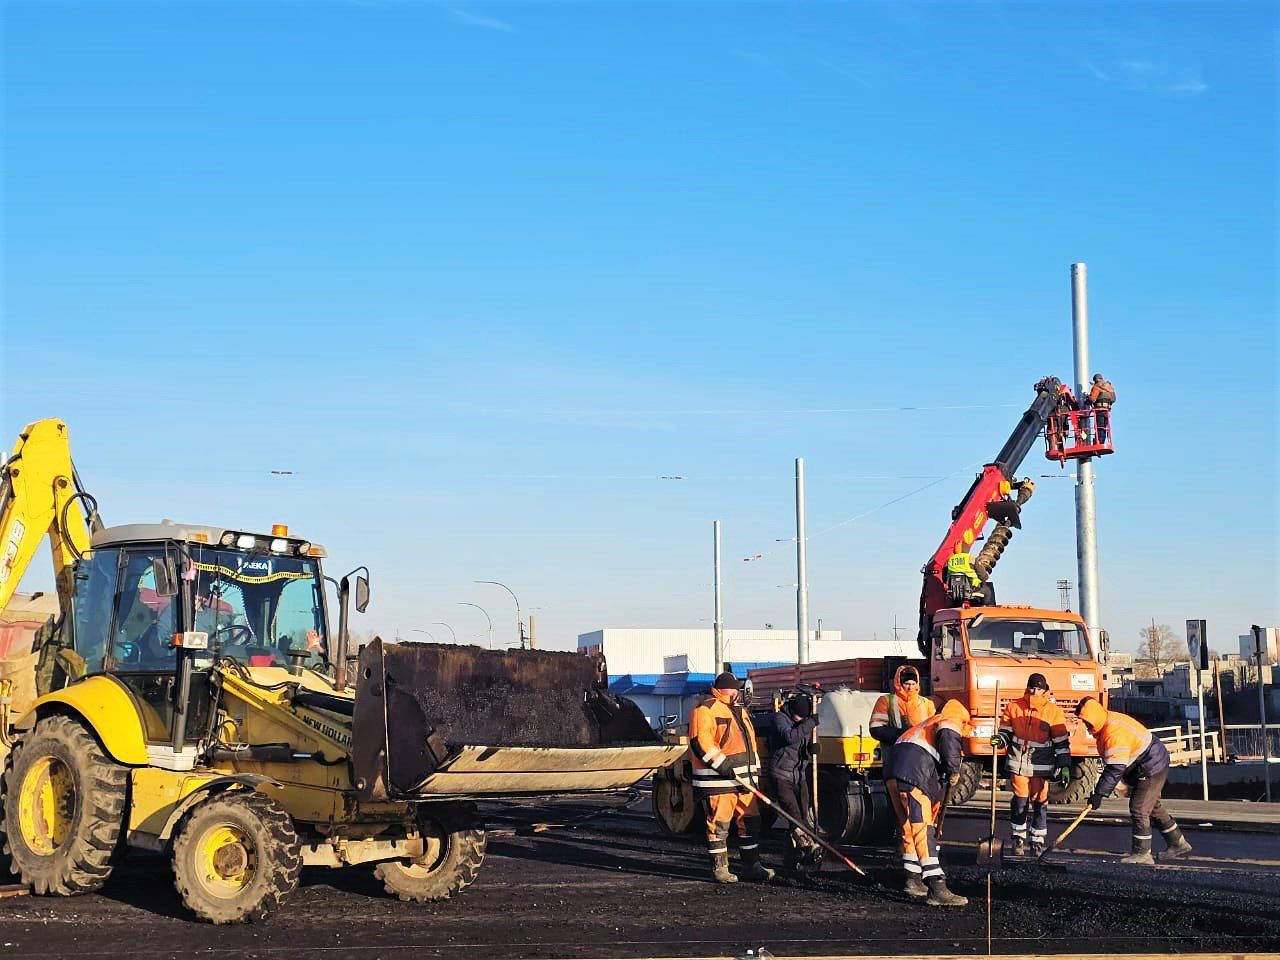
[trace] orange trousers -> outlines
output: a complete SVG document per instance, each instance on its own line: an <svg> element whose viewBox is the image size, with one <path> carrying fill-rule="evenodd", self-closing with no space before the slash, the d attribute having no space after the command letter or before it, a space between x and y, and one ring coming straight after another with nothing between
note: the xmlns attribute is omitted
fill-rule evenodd
<svg viewBox="0 0 1280 960"><path fill-rule="evenodd" d="M1010 775L1010 783L1013 794L1010 804L1011 833L1014 838L1023 841L1030 840L1033 845L1043 846L1047 837L1047 804L1049 792L1049 781L1046 777L1015 775Z"/></svg>
<svg viewBox="0 0 1280 960"><path fill-rule="evenodd" d="M895 811L899 810L903 865L907 873L926 880L944 876L939 857L935 822L938 805L916 786L891 780L886 783L891 796L896 796Z"/></svg>
<svg viewBox="0 0 1280 960"><path fill-rule="evenodd" d="M704 798L706 817L708 851L713 854L727 853L727 843L731 826L736 821L738 829L739 849L744 851L757 849L759 842L760 822L758 805L755 795L744 792L711 794Z"/></svg>

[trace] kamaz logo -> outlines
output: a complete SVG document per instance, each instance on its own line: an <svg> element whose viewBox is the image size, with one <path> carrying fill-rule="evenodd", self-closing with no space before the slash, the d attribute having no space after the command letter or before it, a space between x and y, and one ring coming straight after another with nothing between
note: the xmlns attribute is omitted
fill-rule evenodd
<svg viewBox="0 0 1280 960"><path fill-rule="evenodd" d="M326 723L307 713L300 713L299 715L303 722L327 738L345 747L349 747L351 743L351 737L350 732Z"/></svg>

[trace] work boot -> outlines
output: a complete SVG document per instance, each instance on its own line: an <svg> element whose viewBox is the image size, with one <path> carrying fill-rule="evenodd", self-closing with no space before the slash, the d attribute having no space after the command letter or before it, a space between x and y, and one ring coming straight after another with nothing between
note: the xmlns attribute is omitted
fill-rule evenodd
<svg viewBox="0 0 1280 960"><path fill-rule="evenodd" d="M1024 855L1026 851L1026 843L1023 838L1014 836L1012 840L1009 852L1011 856L1020 857Z"/></svg>
<svg viewBox="0 0 1280 960"><path fill-rule="evenodd" d="M738 878L729 871L728 852L711 853L712 867L712 876L715 882L722 884L732 884L737 882Z"/></svg>
<svg viewBox="0 0 1280 960"><path fill-rule="evenodd" d="M1175 825L1169 832L1162 832L1168 846L1159 856L1159 862L1164 862L1179 859L1186 856L1192 852L1193 848L1185 838L1179 828Z"/></svg>
<svg viewBox="0 0 1280 960"><path fill-rule="evenodd" d="M1031 857L1038 858L1042 855L1045 849L1045 844L1041 841L1032 841L1029 846L1029 850Z"/></svg>
<svg viewBox="0 0 1280 960"><path fill-rule="evenodd" d="M1154 861L1151 851L1151 837L1140 838L1135 837L1132 842L1132 848L1131 853L1120 860L1122 864L1153 865Z"/></svg>
<svg viewBox="0 0 1280 960"><path fill-rule="evenodd" d="M742 875L742 879L759 882L769 881L774 878L776 872L765 866L760 860L758 847L751 847L741 850L742 863L744 868Z"/></svg>
<svg viewBox="0 0 1280 960"><path fill-rule="evenodd" d="M953 893L948 888L944 877L932 877L927 882L927 904L933 906L963 907L968 905L968 899Z"/></svg>
<svg viewBox="0 0 1280 960"><path fill-rule="evenodd" d="M906 880L904 888L904 893L909 897L916 900L920 900L926 898L929 893L929 889L918 875L913 874L909 874Z"/></svg>

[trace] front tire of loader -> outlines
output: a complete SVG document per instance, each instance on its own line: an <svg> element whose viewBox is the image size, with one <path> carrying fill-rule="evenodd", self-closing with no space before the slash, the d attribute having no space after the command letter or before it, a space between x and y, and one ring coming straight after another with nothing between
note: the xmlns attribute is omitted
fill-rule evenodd
<svg viewBox="0 0 1280 960"><path fill-rule="evenodd" d="M175 885L185 905L201 919L217 924L246 923L263 919L277 909L283 899L297 887L302 861L298 838L292 820L282 807L261 793L244 791L219 794L196 805L179 823L172 847L172 863Z"/></svg>
<svg viewBox="0 0 1280 960"><path fill-rule="evenodd" d="M1081 806L1093 791L1100 777L1102 766L1099 760L1092 758L1075 759L1071 766L1071 778L1065 787L1055 782L1050 784L1049 803L1070 806Z"/></svg>
<svg viewBox="0 0 1280 960"><path fill-rule="evenodd" d="M476 820L473 806L469 804L455 810L424 812L419 821L427 852L419 860L392 860L379 863L374 872L388 893L406 902L427 902L447 899L475 882L486 854L486 837L483 825Z"/></svg>
<svg viewBox="0 0 1280 960"><path fill-rule="evenodd" d="M37 894L70 896L99 890L109 876L124 817L128 782L127 769L113 761L84 726L70 717L56 715L42 719L9 755L3 777L3 850L11 861L10 869Z"/></svg>

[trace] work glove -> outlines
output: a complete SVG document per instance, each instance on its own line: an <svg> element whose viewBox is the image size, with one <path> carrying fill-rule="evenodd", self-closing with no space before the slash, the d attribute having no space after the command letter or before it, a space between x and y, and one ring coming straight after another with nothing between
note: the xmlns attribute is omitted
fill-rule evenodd
<svg viewBox="0 0 1280 960"><path fill-rule="evenodd" d="M1087 802L1090 809L1094 811L1100 809L1104 799L1102 796L1095 793L1090 796Z"/></svg>
<svg viewBox="0 0 1280 960"><path fill-rule="evenodd" d="M992 748L996 750L1005 749L1008 745L1008 741L1002 734L996 733L991 738L990 743Z"/></svg>
<svg viewBox="0 0 1280 960"><path fill-rule="evenodd" d="M1052 775L1053 780L1064 786L1070 783L1071 769L1069 765L1063 765L1055 768Z"/></svg>
<svg viewBox="0 0 1280 960"><path fill-rule="evenodd" d="M960 777L960 772L949 774L948 781L948 785L953 788L959 783Z"/></svg>

